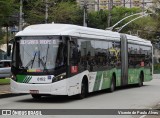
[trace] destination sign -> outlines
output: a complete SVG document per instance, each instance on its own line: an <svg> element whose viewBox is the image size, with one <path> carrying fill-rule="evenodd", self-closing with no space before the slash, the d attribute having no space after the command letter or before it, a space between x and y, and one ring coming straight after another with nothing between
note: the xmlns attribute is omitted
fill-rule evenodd
<svg viewBox="0 0 160 118"><path fill-rule="evenodd" d="M57 40L20 40L20 44L57 44Z"/></svg>

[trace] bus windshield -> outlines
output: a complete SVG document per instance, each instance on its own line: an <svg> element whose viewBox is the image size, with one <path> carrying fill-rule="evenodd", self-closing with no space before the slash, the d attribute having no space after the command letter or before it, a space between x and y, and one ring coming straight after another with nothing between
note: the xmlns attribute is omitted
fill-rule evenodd
<svg viewBox="0 0 160 118"><path fill-rule="evenodd" d="M42 72L52 70L65 65L66 63L66 45L64 41L58 37L54 36L50 37L44 36L39 36L37 37L21 37L17 40L16 40L14 48L15 48L13 54L13 62L17 62L16 61L19 63L13 63L13 66L17 67L17 68L26 70L28 72Z"/></svg>

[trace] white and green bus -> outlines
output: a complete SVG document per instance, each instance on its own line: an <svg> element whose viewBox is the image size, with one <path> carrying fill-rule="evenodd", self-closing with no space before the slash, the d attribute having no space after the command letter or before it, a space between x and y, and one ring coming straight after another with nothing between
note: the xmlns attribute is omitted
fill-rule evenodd
<svg viewBox="0 0 160 118"><path fill-rule="evenodd" d="M33 98L39 98L46 95L67 95L69 96L76 95L82 98L86 97L87 93L101 90L108 89L112 92L116 87L129 85L132 84L137 84L138 86L142 86L143 82L152 80L152 45L150 41L145 40L138 37L119 33L115 32L79 26L67 24L41 24L37 25L33 25L29 26L22 31L18 32L14 40L12 54L12 65L11 69L12 73L11 86L11 91L14 93L30 93Z"/></svg>

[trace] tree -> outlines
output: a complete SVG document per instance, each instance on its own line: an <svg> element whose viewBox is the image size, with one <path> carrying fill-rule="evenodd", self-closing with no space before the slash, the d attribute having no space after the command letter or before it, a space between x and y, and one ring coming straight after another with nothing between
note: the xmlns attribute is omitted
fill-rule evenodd
<svg viewBox="0 0 160 118"><path fill-rule="evenodd" d="M12 25L12 22L14 22L13 15L15 15L15 14L17 10L17 6L19 5L15 4L15 1L13 0L0 0L0 18L1 16L0 22L0 26Z"/></svg>
<svg viewBox="0 0 160 118"><path fill-rule="evenodd" d="M107 10L103 10L105 11L101 10L99 11L93 11L89 13L88 14L88 27L96 28L101 29L105 29L107 26L108 12Z"/></svg>
<svg viewBox="0 0 160 118"><path fill-rule="evenodd" d="M93 11L88 14L88 22L89 20L88 26L90 27L104 29L108 27L108 17L109 11L107 10L102 10L98 11ZM112 26L123 18L127 16L141 11L140 10L139 8L134 8L118 7L113 7L113 9L111 11L111 26ZM118 27L121 26L130 20L130 19L126 20L124 22L120 23Z"/></svg>
<svg viewBox="0 0 160 118"><path fill-rule="evenodd" d="M56 5L56 6L51 9L50 10L50 19L48 19L52 22L53 21L57 23L62 23L73 24L82 25L83 17L83 11L79 8L81 7L76 6L78 5L72 2L60 2L60 3Z"/></svg>
<svg viewBox="0 0 160 118"><path fill-rule="evenodd" d="M158 0L153 0L153 6L151 8L153 11L155 15L153 15L153 19L157 22L157 31L159 31L160 33L160 21L159 23L160 19L160 1Z"/></svg>
<svg viewBox="0 0 160 118"><path fill-rule="evenodd" d="M63 23L78 24L82 24L82 10L74 3L76 2L60 2L56 3L56 2L52 0L48 0L49 4L49 8L48 15L49 13L48 22ZM45 2L42 2L42 0L31 0L33 1L29 1L24 7L25 11L25 21L30 24L34 24L43 23L45 22Z"/></svg>
<svg viewBox="0 0 160 118"><path fill-rule="evenodd" d="M14 16L16 12L17 6L19 5L15 4L15 1L13 0L0 0L0 44L3 43L2 39L3 39L5 35L4 36L4 31L2 31L2 27L8 27L13 25L17 23L16 21L17 21L14 17Z"/></svg>

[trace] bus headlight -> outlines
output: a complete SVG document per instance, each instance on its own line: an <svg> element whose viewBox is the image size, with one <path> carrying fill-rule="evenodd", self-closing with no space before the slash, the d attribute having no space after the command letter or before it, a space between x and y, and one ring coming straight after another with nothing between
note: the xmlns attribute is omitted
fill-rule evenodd
<svg viewBox="0 0 160 118"><path fill-rule="evenodd" d="M11 79L15 81L16 81L16 76L13 74L12 73Z"/></svg>
<svg viewBox="0 0 160 118"><path fill-rule="evenodd" d="M62 80L66 78L66 73L63 73L57 76L52 79L52 83L58 81Z"/></svg>

